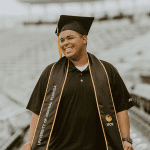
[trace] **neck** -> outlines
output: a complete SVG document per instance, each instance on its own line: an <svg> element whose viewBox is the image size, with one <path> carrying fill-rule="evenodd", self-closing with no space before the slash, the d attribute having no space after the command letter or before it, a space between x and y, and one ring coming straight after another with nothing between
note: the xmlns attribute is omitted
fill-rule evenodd
<svg viewBox="0 0 150 150"><path fill-rule="evenodd" d="M85 53L84 53L80 56L81 57L75 60L71 59L69 60L72 61L75 66L80 67L85 66L88 62L88 56L87 52Z"/></svg>

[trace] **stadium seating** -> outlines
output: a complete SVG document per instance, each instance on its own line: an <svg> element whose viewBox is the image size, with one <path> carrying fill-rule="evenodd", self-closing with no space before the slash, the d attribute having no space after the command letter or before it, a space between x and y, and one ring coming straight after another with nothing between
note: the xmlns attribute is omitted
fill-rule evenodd
<svg viewBox="0 0 150 150"><path fill-rule="evenodd" d="M147 150L148 147L147 144L140 144L136 146L134 150Z"/></svg>
<svg viewBox="0 0 150 150"><path fill-rule="evenodd" d="M148 147L148 145L144 143L143 142L141 138L137 136L137 134L133 132L136 132L132 130L134 129L130 129L130 137L132 138L133 142L132 146L134 150L149 150L147 149ZM142 149L140 149L140 148L141 148Z"/></svg>
<svg viewBox="0 0 150 150"><path fill-rule="evenodd" d="M135 139L137 137L136 133L133 133L130 135L132 139Z"/></svg>
<svg viewBox="0 0 150 150"><path fill-rule="evenodd" d="M0 83L1 81L0 87L1 91L5 94L6 98L2 97L0 100L0 114L2 114L2 107L9 108L5 107L9 104L12 105L12 102L9 102L7 98L11 98L12 101L16 103L15 105L22 107L26 106L31 94L34 87L40 75L47 65L58 60L58 54L56 37L54 33L56 27L52 25L51 26L39 27L31 27L23 28L7 31L0 35L0 45L1 49L0 62ZM115 58L117 62L125 60L124 56L127 52L120 53L120 50L113 51L115 48L125 44L129 41L133 40L138 37L147 33L150 29L149 22L145 25L140 24L132 24L127 20L122 20L122 21L96 22L94 23L94 27L91 29L88 40L88 51L98 55L102 59L106 58L110 60L114 56L113 53L117 54ZM142 143L141 139L131 130L131 136L133 139L133 144L136 150L146 150L146 146ZM137 62L140 58L135 59L131 59L135 52L137 53L139 51L137 46L135 51L130 51L130 55L127 59L131 58L130 63ZM11 120L11 122L9 117L8 120L4 120L2 124L8 123L14 131L14 119L16 122L16 118ZM10 136L10 132L5 129L7 134L6 135ZM15 111L15 107L12 107L13 111ZM0 131L0 136L6 132L2 133ZM24 110L20 110L21 113ZM148 107L146 107L147 112ZM124 67L121 68L125 69Z"/></svg>
<svg viewBox="0 0 150 150"><path fill-rule="evenodd" d="M137 145L141 144L142 140L141 138L137 138L133 139L133 144L132 145L134 149Z"/></svg>

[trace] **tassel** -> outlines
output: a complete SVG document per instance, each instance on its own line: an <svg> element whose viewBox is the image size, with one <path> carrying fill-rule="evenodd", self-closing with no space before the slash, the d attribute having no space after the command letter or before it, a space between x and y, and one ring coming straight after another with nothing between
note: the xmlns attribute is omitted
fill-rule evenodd
<svg viewBox="0 0 150 150"><path fill-rule="evenodd" d="M62 57L62 52L60 46L60 42L58 30L58 24L57 26L57 37L58 47L59 55L59 59L63 58Z"/></svg>

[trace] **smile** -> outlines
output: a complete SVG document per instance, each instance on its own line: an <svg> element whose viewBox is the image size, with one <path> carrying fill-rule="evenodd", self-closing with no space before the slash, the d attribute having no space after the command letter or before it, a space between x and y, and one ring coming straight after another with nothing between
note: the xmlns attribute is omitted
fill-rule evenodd
<svg viewBox="0 0 150 150"><path fill-rule="evenodd" d="M72 50L73 47L69 48L63 50L69 51Z"/></svg>

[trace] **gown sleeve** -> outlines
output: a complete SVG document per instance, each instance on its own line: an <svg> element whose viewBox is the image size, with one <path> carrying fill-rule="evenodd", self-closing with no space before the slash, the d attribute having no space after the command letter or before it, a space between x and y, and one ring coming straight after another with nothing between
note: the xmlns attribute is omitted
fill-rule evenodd
<svg viewBox="0 0 150 150"><path fill-rule="evenodd" d="M124 82L119 74L117 70L116 69L115 77L114 81L115 79L115 81L112 87L112 93L115 106L116 109L116 113L124 110L127 110L133 106L134 106L132 99L128 91Z"/></svg>

